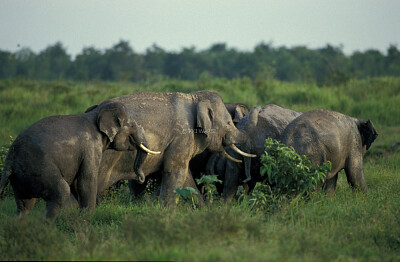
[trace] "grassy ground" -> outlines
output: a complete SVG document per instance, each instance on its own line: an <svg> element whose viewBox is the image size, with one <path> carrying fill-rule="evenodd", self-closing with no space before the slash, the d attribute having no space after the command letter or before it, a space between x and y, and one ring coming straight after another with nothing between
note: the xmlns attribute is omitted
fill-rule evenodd
<svg viewBox="0 0 400 262"><path fill-rule="evenodd" d="M14 219L15 205L12 197L0 198L0 252L2 260L126 260L235 261L400 261L400 150L392 147L393 143L400 141L400 78L379 78L360 81L351 81L345 86L319 88L303 84L264 81L209 79L202 79L196 82L165 80L137 84L125 83L103 83L41 82L21 80L0 81L0 144L7 143L10 135L15 136L33 122L48 115L77 113L102 100L140 90L159 91L185 91L212 89L218 91L226 102L243 102L252 106L273 103L297 110L308 110L314 108L328 108L357 117L371 118L380 134L368 153L364 165L364 172L370 191L367 195L352 191L347 184L344 173L339 178L336 195L330 198L318 193L311 200L293 203L272 214L256 213L239 204L223 205L217 202L194 211L190 206L182 205L175 209L166 209L149 197L134 204L129 203L127 188L123 187L122 191L110 195L91 213L81 213L75 209L63 211L52 226L43 221L44 202L40 200L30 216L22 219Z"/></svg>

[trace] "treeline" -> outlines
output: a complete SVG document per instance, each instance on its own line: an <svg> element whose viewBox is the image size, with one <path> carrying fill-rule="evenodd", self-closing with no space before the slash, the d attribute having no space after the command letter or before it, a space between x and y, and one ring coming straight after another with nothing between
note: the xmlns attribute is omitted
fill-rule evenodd
<svg viewBox="0 0 400 262"><path fill-rule="evenodd" d="M291 47L274 47L270 44L261 43L256 46L253 51L240 51L234 48L228 48L226 44L222 43L215 44L206 50L198 51L194 48L184 48L179 52L169 52L156 45L148 48L144 54L136 53L127 41L122 40L110 48L103 51L92 47L85 48L73 60L67 52L64 46L59 42L49 46L37 54L28 48L22 48L14 53L0 50L0 79L19 77L48 80L57 79L118 81L139 81L162 77L190 80L198 79L203 75L231 79L245 76L255 80L259 79L274 78L285 81L292 81L315 82L320 85L339 84L345 82L351 78L362 78L382 76L400 76L400 52L396 46L392 45L388 48L386 55L377 50L368 50L364 52L355 52L349 56L344 54L341 47L335 47L330 45L316 49L310 49L304 46Z"/></svg>

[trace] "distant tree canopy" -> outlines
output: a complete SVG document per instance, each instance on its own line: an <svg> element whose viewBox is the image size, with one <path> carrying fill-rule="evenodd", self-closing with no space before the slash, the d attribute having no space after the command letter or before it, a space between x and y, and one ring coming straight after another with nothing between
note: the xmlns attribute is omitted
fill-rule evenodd
<svg viewBox="0 0 400 262"><path fill-rule="evenodd" d="M310 49L304 46L289 48L284 46L275 47L270 44L260 43L251 51L240 51L234 48L228 48L225 43L216 43L206 50L198 51L193 47L189 48L184 48L179 52L169 52L154 44L143 54L136 53L127 41L120 40L117 44L103 51L92 47L85 48L73 60L60 41L36 54L28 48L22 48L14 53L0 50L0 79L19 77L48 80L57 79L123 81L140 81L158 77L177 78L187 80L196 80L203 74L216 77L231 79L241 77L248 77L255 80L274 78L285 81L313 81L320 85L338 84L352 78L363 78L379 76L400 76L400 52L396 46L392 45L388 48L386 55L377 50L368 50L364 52L355 52L349 56L344 54L341 47L335 47L328 44L324 48Z"/></svg>

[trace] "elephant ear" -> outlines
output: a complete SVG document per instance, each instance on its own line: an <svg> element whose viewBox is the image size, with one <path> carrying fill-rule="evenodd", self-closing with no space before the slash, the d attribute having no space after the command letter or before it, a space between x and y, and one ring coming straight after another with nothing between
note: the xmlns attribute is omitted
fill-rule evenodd
<svg viewBox="0 0 400 262"><path fill-rule="evenodd" d="M87 113L93 110L98 107L98 105L94 105L86 109L87 110L83 113Z"/></svg>
<svg viewBox="0 0 400 262"><path fill-rule="evenodd" d="M211 106L211 102L208 100L203 100L205 101L200 101L197 105L197 126L204 134L208 134L208 131L212 128L213 124L214 114Z"/></svg>
<svg viewBox="0 0 400 262"><path fill-rule="evenodd" d="M243 108L241 106L237 106L236 105L235 110L233 121L234 123L238 123L245 115L243 111Z"/></svg>
<svg viewBox="0 0 400 262"><path fill-rule="evenodd" d="M369 149L371 145L374 141L377 138L378 134L373 124L370 120L364 121L366 120L359 120L357 125L362 139L362 144L365 145L367 150Z"/></svg>
<svg viewBox="0 0 400 262"><path fill-rule="evenodd" d="M116 103L111 103L104 106L100 111L97 118L97 124L100 131L106 135L111 142L113 142L116 135L119 131L121 127L125 125L127 121L127 116L125 108L122 104Z"/></svg>

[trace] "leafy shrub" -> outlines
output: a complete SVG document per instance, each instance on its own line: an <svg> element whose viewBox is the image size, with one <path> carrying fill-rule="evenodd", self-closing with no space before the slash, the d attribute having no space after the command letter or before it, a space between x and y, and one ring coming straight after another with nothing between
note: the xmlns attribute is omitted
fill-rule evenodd
<svg viewBox="0 0 400 262"><path fill-rule="evenodd" d="M261 157L261 163L260 174L265 178L261 183L257 183L247 202L249 203L252 209L259 210L270 210L280 206L285 202L289 202L295 198L307 197L316 189L319 184L323 183L327 172L331 171L331 163L327 162L318 167L313 167L311 162L305 155L301 156L295 152L293 148L289 148L275 140L268 138L265 142L265 152Z"/></svg>
<svg viewBox="0 0 400 262"><path fill-rule="evenodd" d="M217 175L201 175L203 176L199 179L196 179L196 181L199 185L203 184L201 191L201 192L204 196L205 200L212 204L217 194L217 189L215 184L213 183L222 183L222 181L217 178Z"/></svg>
<svg viewBox="0 0 400 262"><path fill-rule="evenodd" d="M178 204L181 199L187 202L190 201L193 206L193 208L196 208L196 204L198 204L199 200L197 196L199 193L197 190L191 187L186 187L184 188L178 188L174 190L174 194L175 192L177 194L176 203Z"/></svg>
<svg viewBox="0 0 400 262"><path fill-rule="evenodd" d="M262 165L260 171L262 176L267 175L268 182L272 187L273 193L279 195L291 195L308 194L316 188L318 184L324 181L327 172L331 170L331 163L328 162L318 167L314 168L310 160L305 155L301 156L295 152L293 148L289 148L275 140L268 138L265 143L265 153L261 157L261 161Z"/></svg>

